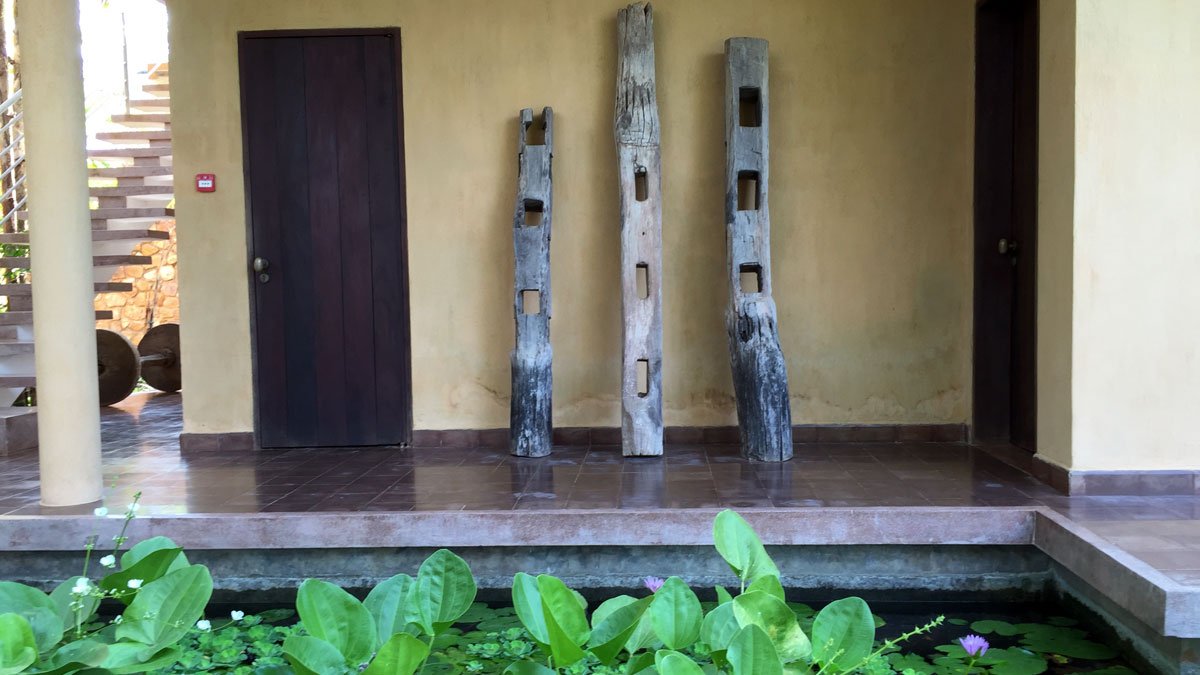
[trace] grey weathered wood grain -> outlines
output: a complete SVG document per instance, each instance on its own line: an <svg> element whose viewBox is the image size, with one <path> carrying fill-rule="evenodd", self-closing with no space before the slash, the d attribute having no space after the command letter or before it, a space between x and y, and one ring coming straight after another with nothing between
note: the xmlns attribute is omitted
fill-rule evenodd
<svg viewBox="0 0 1200 675"><path fill-rule="evenodd" d="M515 264L514 287L514 315L516 327L516 346L511 355L512 373L512 390L510 416L510 446L512 454L525 457L541 457L550 454L552 431L552 350L549 338L549 322L551 317L550 250L552 212L552 157L553 115L551 107L545 107L540 121L534 121L532 108L521 110L518 143L519 166L517 198L513 226ZM537 312L525 312L523 293L531 290L539 294ZM542 126L543 145L531 145L529 139L536 123ZM527 221L528 212L536 213L540 207L541 222L534 224Z"/></svg>
<svg viewBox="0 0 1200 675"><path fill-rule="evenodd" d="M772 293L768 197L769 173L769 113L767 41L753 38L732 38L726 41L726 210L728 265L730 278L730 304L726 319L743 455L753 460L784 461L793 456L790 403L786 364L778 341L776 308ZM755 175L757 196L739 195L739 179Z"/></svg>
<svg viewBox="0 0 1200 675"><path fill-rule="evenodd" d="M622 446L624 455L662 455L663 436L661 376L662 358L662 250L661 162L656 92L652 10L648 3L635 3L618 12L618 75L616 85L614 130L618 160L621 214L621 269L624 330L622 358ZM638 380L639 361L646 362L646 388L640 391ZM646 297L639 292L638 267L644 268ZM638 182L643 184L643 194L639 195Z"/></svg>

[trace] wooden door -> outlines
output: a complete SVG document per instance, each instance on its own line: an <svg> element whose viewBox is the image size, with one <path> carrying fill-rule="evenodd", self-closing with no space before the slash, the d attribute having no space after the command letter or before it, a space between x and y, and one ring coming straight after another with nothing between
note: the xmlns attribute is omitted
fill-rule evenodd
<svg viewBox="0 0 1200 675"><path fill-rule="evenodd" d="M408 443L411 433L411 389L407 284L406 225L399 70L399 32L394 30L244 33L239 36L244 145L251 246L254 329L257 424L261 447L328 447Z"/></svg>
<svg viewBox="0 0 1200 675"><path fill-rule="evenodd" d="M979 440L1009 442L1032 451L1036 450L1036 246L1037 224L1037 0L985 0L977 4L976 41L975 240L974 401L974 437Z"/></svg>

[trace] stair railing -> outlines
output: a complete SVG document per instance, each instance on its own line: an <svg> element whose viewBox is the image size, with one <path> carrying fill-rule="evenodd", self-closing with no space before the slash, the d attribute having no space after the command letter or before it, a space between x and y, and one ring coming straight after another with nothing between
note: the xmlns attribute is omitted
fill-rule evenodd
<svg viewBox="0 0 1200 675"><path fill-rule="evenodd" d="M23 91L19 89L0 105L0 120L4 121L0 129L0 143L6 144L0 151L0 188L5 189L0 195L0 232L10 232L23 231L16 218L16 214L25 208L27 197L23 167L25 156L22 107Z"/></svg>

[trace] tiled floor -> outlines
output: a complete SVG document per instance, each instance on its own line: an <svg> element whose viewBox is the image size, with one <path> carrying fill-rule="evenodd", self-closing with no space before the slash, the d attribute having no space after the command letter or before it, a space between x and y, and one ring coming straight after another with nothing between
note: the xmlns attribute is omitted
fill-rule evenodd
<svg viewBox="0 0 1200 675"><path fill-rule="evenodd" d="M141 491L144 514L450 510L629 509L728 507L809 508L831 506L1045 506L1081 524L1182 583L1200 586L1200 497L1065 497L1020 471L966 445L901 443L798 445L794 461L780 464L751 463L740 458L736 446L669 446L663 458L623 458L618 447L562 448L546 459L517 459L498 449L389 449L179 453L181 418L179 395L145 395L105 410L102 418L106 500L113 510L120 510L134 492ZM86 513L92 509L44 509L38 506L37 452L23 452L0 458L0 513L7 515Z"/></svg>

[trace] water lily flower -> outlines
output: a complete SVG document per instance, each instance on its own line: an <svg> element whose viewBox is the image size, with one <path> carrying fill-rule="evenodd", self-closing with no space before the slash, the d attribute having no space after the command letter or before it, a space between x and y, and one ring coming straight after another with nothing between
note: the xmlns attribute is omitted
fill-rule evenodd
<svg viewBox="0 0 1200 675"><path fill-rule="evenodd" d="M130 579L127 583L127 587L131 589L139 589L143 583L143 579Z"/></svg>
<svg viewBox="0 0 1200 675"><path fill-rule="evenodd" d="M233 610L230 614L232 620L236 622L240 621L244 618L245 614L243 611Z"/></svg>
<svg viewBox="0 0 1200 675"><path fill-rule="evenodd" d="M102 506L94 509L94 515L97 517L104 517L108 515L108 509Z"/></svg>
<svg viewBox="0 0 1200 675"><path fill-rule="evenodd" d="M982 657L989 648L989 644L986 639L978 635L971 634L959 639L959 643L969 656L974 657Z"/></svg>
<svg viewBox="0 0 1200 675"><path fill-rule="evenodd" d="M660 589L665 584L665 580L661 578L650 576L644 578L644 586L653 593Z"/></svg>
<svg viewBox="0 0 1200 675"><path fill-rule="evenodd" d="M202 619L196 622L196 629L203 631L208 631L211 629L211 625L210 620Z"/></svg>
<svg viewBox="0 0 1200 675"><path fill-rule="evenodd" d="M113 555L106 555L100 559L100 563L103 567L110 568L114 568L116 560Z"/></svg>
<svg viewBox="0 0 1200 675"><path fill-rule="evenodd" d="M82 578L77 579L72 589L72 594L78 595L82 595L86 594L90 591L91 585L89 580L81 577Z"/></svg>

